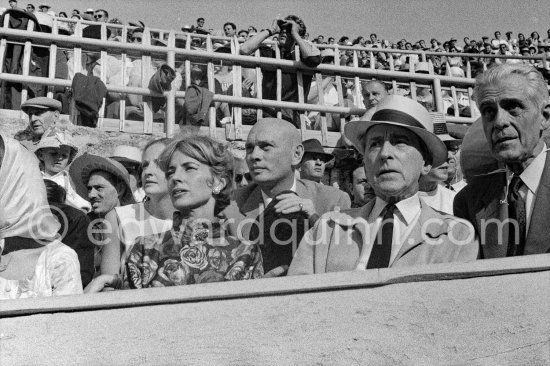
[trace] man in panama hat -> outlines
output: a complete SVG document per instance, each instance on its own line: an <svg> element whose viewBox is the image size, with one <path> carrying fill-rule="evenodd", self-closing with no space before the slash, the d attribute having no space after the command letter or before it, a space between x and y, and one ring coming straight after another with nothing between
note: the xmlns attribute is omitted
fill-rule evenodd
<svg viewBox="0 0 550 366"><path fill-rule="evenodd" d="M445 145L433 132L432 120L428 111L416 101L401 96L391 95L380 103L370 121L352 121L345 126L345 135L364 156L363 161L368 180L373 187L376 197L362 207L341 212L331 212L323 215L317 225L305 235L290 266L288 274L293 275L392 267L400 267L423 264L474 261L478 254L478 245L472 225L451 215L444 214L436 211L420 200L418 193L420 177L427 174L433 166L439 166L448 159Z"/></svg>
<svg viewBox="0 0 550 366"><path fill-rule="evenodd" d="M304 150L305 151L299 166L300 174L300 178L320 183L324 175L326 164L333 159L333 155L325 152L319 140L315 139L310 139L303 141Z"/></svg>

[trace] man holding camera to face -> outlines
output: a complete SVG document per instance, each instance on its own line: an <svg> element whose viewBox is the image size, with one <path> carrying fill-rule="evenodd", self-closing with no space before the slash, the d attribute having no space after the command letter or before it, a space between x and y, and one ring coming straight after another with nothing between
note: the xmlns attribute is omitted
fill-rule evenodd
<svg viewBox="0 0 550 366"><path fill-rule="evenodd" d="M302 19L293 15L289 15L283 19L275 19L270 28L264 29L243 43L240 49L240 53L244 55L250 55L259 49L261 57L265 57L276 58L275 48L263 43L267 39L278 33L278 42L276 46L280 48L281 59L290 60L296 60L295 51L295 45L299 46L300 61L309 67L317 67L321 62L320 50L310 42L304 39L306 32L306 27ZM282 81L281 100L291 102L299 102L298 96L297 77L296 73L292 73L282 72ZM276 100L276 72L271 70L262 70L263 74L262 91L262 95L264 99ZM299 114L295 111L287 109L282 109L282 117L296 126L300 125ZM312 79L312 75L303 74L304 97L308 95ZM276 108L264 108L264 117L276 117Z"/></svg>

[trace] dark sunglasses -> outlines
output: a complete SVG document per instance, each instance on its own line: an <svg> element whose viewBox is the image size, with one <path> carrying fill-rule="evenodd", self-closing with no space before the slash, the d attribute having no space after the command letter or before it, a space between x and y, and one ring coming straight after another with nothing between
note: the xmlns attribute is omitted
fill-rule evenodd
<svg viewBox="0 0 550 366"><path fill-rule="evenodd" d="M132 37L131 41L132 40L133 41L142 42L142 37Z"/></svg>
<svg viewBox="0 0 550 366"><path fill-rule="evenodd" d="M252 180L251 174L248 171L247 173L241 174L236 174L235 177L235 182L237 183L241 183L243 180L244 177L247 181L247 182L251 182Z"/></svg>
<svg viewBox="0 0 550 366"><path fill-rule="evenodd" d="M103 18L103 15L94 15L94 19L99 19Z"/></svg>

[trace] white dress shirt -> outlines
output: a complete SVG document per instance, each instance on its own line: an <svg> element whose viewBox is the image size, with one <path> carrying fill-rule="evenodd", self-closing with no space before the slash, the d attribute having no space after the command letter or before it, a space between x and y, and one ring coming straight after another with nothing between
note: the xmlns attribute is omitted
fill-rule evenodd
<svg viewBox="0 0 550 366"><path fill-rule="evenodd" d="M266 194L260 189L262 195L263 203L264 201L264 205L263 208L260 204L260 208L259 213L263 212L264 208L268 206L274 198L270 197ZM290 189L291 191L296 192L297 182L295 177L291 188Z"/></svg>
<svg viewBox="0 0 550 366"><path fill-rule="evenodd" d="M453 191L438 184L436 189L430 192L419 192L419 196L423 199L424 202L434 209L443 212L447 214L453 215L453 203L456 192Z"/></svg>
<svg viewBox="0 0 550 366"><path fill-rule="evenodd" d="M393 237L390 261L390 265L394 261L408 236L409 236L420 215L421 209L420 199L418 193L395 204L396 208L393 215L394 220ZM363 238L364 243L360 257L356 269L359 270L365 270L371 254L373 244L375 243L378 232L383 219L381 215L384 209L388 203L378 197L376 197L374 206L367 220L368 224L366 234L366 238Z"/></svg>

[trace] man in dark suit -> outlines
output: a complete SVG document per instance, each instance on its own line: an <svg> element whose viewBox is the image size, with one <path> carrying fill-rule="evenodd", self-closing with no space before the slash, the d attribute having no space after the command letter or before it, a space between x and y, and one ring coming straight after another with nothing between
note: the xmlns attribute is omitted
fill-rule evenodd
<svg viewBox="0 0 550 366"><path fill-rule="evenodd" d="M236 191L235 200L238 208L228 215L239 224L237 234L248 240L257 240L261 245L265 271L268 272L274 268L289 265L294 251L307 228L311 227L323 213L337 209L348 209L351 205L349 196L343 191L314 182L296 178L296 169L303 157L304 149L299 131L289 122L274 118L264 118L254 125L248 136L246 144L246 159L253 183Z"/></svg>
<svg viewBox="0 0 550 366"><path fill-rule="evenodd" d="M477 81L474 96L480 110L484 132L493 157L505 166L505 170L476 177L454 198L454 214L472 222L480 238L481 247L480 258L490 258L545 253L550 252L550 234L548 216L550 212L550 159L548 153L550 142L542 137L550 125L550 103L547 85L541 74L529 65L503 64L486 71Z"/></svg>

